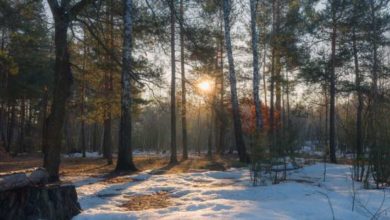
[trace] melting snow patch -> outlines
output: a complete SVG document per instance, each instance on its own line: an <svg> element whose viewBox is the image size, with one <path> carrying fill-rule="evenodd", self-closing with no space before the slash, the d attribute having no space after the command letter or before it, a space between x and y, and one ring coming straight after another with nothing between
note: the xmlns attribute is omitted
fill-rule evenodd
<svg viewBox="0 0 390 220"><path fill-rule="evenodd" d="M390 191L385 192L378 190L364 190L359 183L355 183L356 198L354 210L352 212L353 192L349 166L339 165L327 165L327 179L323 182L323 164L316 164L293 171L288 172L288 181L275 185L256 187L251 186L249 171L245 169L232 169L225 171L210 171L198 173L151 175L146 171L142 173L128 176L132 179L142 179L142 181L137 181L112 185L104 184L97 181L93 184L79 185L77 189L80 199L80 203L84 211L74 219L300 219L332 219L334 214L335 219L370 219L376 212L378 219L390 219Z"/></svg>

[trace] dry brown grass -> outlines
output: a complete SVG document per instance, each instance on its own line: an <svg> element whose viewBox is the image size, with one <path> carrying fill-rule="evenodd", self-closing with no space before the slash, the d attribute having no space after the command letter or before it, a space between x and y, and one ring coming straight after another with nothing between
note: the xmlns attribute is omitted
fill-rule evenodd
<svg viewBox="0 0 390 220"><path fill-rule="evenodd" d="M125 208L130 211L138 211L150 209L156 209L165 208L171 206L172 204L169 193L164 191L163 191L148 195L142 195L128 196L128 201L121 205L121 207Z"/></svg>
<svg viewBox="0 0 390 220"><path fill-rule="evenodd" d="M191 158L174 165L170 165L168 159L166 158L154 156L135 156L134 162L140 171L147 170L152 170L151 174L166 174L190 172L200 172L203 170L215 170L222 171L229 167L234 166L237 160L233 157L216 157L211 161L204 157ZM87 176L96 177L98 176L107 175L107 179L112 179L113 182L117 181L118 182L123 181L115 179L118 175L111 172L115 169L115 158L114 160L114 164L108 166L105 159L99 158L63 158L60 167L60 176ZM28 172L36 167L42 166L42 160L41 155L35 154L37 155L19 156L7 161L0 161L0 173L9 172Z"/></svg>

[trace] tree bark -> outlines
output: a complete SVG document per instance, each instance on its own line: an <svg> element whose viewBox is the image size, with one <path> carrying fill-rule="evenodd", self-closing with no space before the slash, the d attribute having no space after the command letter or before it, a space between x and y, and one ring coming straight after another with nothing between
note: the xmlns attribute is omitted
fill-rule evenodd
<svg viewBox="0 0 390 220"><path fill-rule="evenodd" d="M113 70L110 68L108 73L105 73L104 86L106 100L104 112L104 116L103 151L103 157L107 160L107 164L113 164L112 157L112 136L111 131L112 123L112 117L111 113L112 109L111 103L111 99L113 91ZM113 12L113 0L110 0L108 4L107 3L106 17L109 26L108 31L110 32L108 42L111 48L114 49L114 34L113 27L114 23ZM115 65L112 61L112 56L106 56L109 61L110 65Z"/></svg>
<svg viewBox="0 0 390 220"><path fill-rule="evenodd" d="M282 79L281 70L282 69L281 62L281 55L280 46L281 48L279 41L281 36L279 36L280 34L280 2L279 0L275 0L276 4L275 5L275 10L274 12L276 16L275 23L275 29L274 38L276 35L275 42L275 68L275 108L276 112L280 115L281 114L282 98L281 83ZM281 123L280 117L279 117L276 122L275 126L276 126L277 133L280 131L280 127Z"/></svg>
<svg viewBox="0 0 390 220"><path fill-rule="evenodd" d="M270 88L270 102L269 107L270 105L269 114L269 129L268 133L270 145L270 150L271 152L275 152L274 145L275 147L275 101L274 103L275 95L275 72L276 67L275 60L276 53L275 44L275 31L276 15L275 10L276 12L276 6L275 1L272 1L272 20L271 47L271 67Z"/></svg>
<svg viewBox="0 0 390 220"><path fill-rule="evenodd" d="M170 96L171 100L171 152L170 163L173 164L177 163L177 156L176 135L176 81L175 83L176 78L175 73L176 75L175 56L175 23L176 17L175 8L174 3L175 5L175 0L170 0L169 3L170 10L171 28L171 92Z"/></svg>
<svg viewBox="0 0 390 220"><path fill-rule="evenodd" d="M70 65L67 37L68 28L71 21L81 10L94 0L82 0L74 4L74 7L64 7L59 5L58 1L54 0L47 0L53 15L55 35L54 37L55 49L54 82L53 91L53 97L50 114L46 120L46 124L44 132L43 148L44 149L44 166L49 174L49 182L55 182L59 180L59 170L61 146L62 134L65 116L67 100L71 92L71 86L73 82L73 78Z"/></svg>
<svg viewBox="0 0 390 220"><path fill-rule="evenodd" d="M83 78L81 84L82 82L81 95L81 132L80 131L81 139L81 143L82 157L85 158L86 156L86 146L85 129L85 92L85 72L83 72ZM85 52L86 54L86 51Z"/></svg>
<svg viewBox="0 0 390 220"><path fill-rule="evenodd" d="M267 50L266 45L266 41L264 38L263 60L262 65L263 73L262 77L263 83L264 101L264 104L267 108L267 90L266 79L265 75L266 71L265 66L266 68L266 62ZM264 124L263 125L264 127Z"/></svg>
<svg viewBox="0 0 390 220"><path fill-rule="evenodd" d="M186 82L185 74L184 55L185 57L184 50L184 29L183 25L184 19L184 11L183 0L180 0L180 20L181 18L180 25L180 36L181 56L181 77L182 97L182 110L181 114L182 128L182 138L183 160L184 160L188 159L187 132L187 123L186 112L187 108L186 97L186 87L185 80Z"/></svg>
<svg viewBox="0 0 390 220"><path fill-rule="evenodd" d="M275 27L273 35L274 51L274 77L273 75L274 81L274 93L275 97L274 110L274 114L276 111L278 118L274 115L273 142L279 154L283 154L282 138L282 122L281 118L282 112L282 77L281 48L280 40L282 38L280 30L280 0L275 0L274 9L275 21L274 19Z"/></svg>
<svg viewBox="0 0 390 220"><path fill-rule="evenodd" d="M236 146L239 156L240 162L249 162L249 158L246 152L245 141L244 143L242 128L241 119L239 109L239 105L236 84L236 79L233 55L232 50L231 38L230 33L230 22L231 0L223 0L224 25L225 31L225 44L227 52L228 57L229 69L229 78L231 89L231 98L233 114L234 129Z"/></svg>
<svg viewBox="0 0 390 220"><path fill-rule="evenodd" d="M274 102L275 74L275 50L272 46L271 59L271 71L270 90L270 100L269 107L270 105L269 112L269 130L268 132L270 145L271 147L270 151L273 152L274 152L275 132L274 133L275 123L275 108Z"/></svg>
<svg viewBox="0 0 390 220"><path fill-rule="evenodd" d="M133 163L132 148L132 118L131 114L132 98L132 93L131 89L132 83L131 77L132 69L132 62L131 58L132 52L132 8L133 4L132 0L123 0L124 4L124 11L123 15L124 25L123 50L123 55L121 81L122 88L121 93L121 113L120 126L119 141L118 158L116 167L116 171L136 171L137 169Z"/></svg>
<svg viewBox="0 0 390 220"><path fill-rule="evenodd" d="M334 2L332 2L332 21L331 46L331 60L330 81L330 85L329 92L330 98L329 121L329 142L330 162L335 163L337 162L336 157L336 130L335 117L336 111L335 113L336 79L335 73L336 45L337 31L336 22L336 18Z"/></svg>
<svg viewBox="0 0 390 220"><path fill-rule="evenodd" d="M7 138L6 149L7 152L9 153L11 149L12 141L13 141L14 131L16 116L16 106L15 108L16 103L10 101L9 100L8 105L11 105L11 110L10 114L11 114L8 118Z"/></svg>
<svg viewBox="0 0 390 220"><path fill-rule="evenodd" d="M259 56L257 42L258 44L258 35L256 25L256 18L257 0L250 0L251 20L251 28L252 42L253 64L253 96L255 108L256 118L256 133L258 134L262 128L263 124L262 116L261 111L261 102L259 92L260 75L259 72Z"/></svg>
<svg viewBox="0 0 390 220"><path fill-rule="evenodd" d="M80 213L81 209L80 205L77 200L77 193L74 185L52 185L44 187L34 186L27 186L22 188L4 191L5 192L0 193L0 211L1 219L7 220L20 219L37 219L60 220L68 220Z"/></svg>
<svg viewBox="0 0 390 220"><path fill-rule="evenodd" d="M46 121L46 128L44 132L44 137L43 148L45 149L44 162L44 166L49 174L49 181L54 182L59 181L59 170L61 146L62 132L64 121L66 104L67 100L71 93L70 89L73 82L69 59L69 55L67 41L67 32L69 25L69 16L61 9L57 9L53 14L55 22L55 57L56 55L55 64L55 79L54 84L53 99L51 107L51 111Z"/></svg>
<svg viewBox="0 0 390 220"><path fill-rule="evenodd" d="M103 147L103 156L107 161L108 164L112 164L112 146L111 127L111 113L109 112L108 111L105 119L104 122Z"/></svg>
<svg viewBox="0 0 390 220"><path fill-rule="evenodd" d="M98 142L99 134L98 135L99 131L98 124L96 121L93 126L93 127L92 135L91 140L92 138L91 143L92 146L91 147L93 152L98 152L100 148L98 147L100 144L99 140Z"/></svg>
<svg viewBox="0 0 390 220"><path fill-rule="evenodd" d="M208 159L212 160L212 135L213 131L212 124L214 116L213 115L214 111L212 106L210 106L210 109L208 113L207 114L207 123L206 121L208 128L208 133L207 150L207 155Z"/></svg>
<svg viewBox="0 0 390 220"><path fill-rule="evenodd" d="M20 112L20 116L19 131L18 145L20 145L16 148L18 148L16 152L19 153L25 152L25 136L26 112L26 101L24 97L21 98Z"/></svg>
<svg viewBox="0 0 390 220"><path fill-rule="evenodd" d="M6 120L4 120L5 118L4 116L5 110L4 111L5 107L3 100L4 99L0 99L0 147L4 147L5 145L6 139L5 141L5 136L4 132L5 130L5 126L6 126L4 122Z"/></svg>
<svg viewBox="0 0 390 220"><path fill-rule="evenodd" d="M217 154L221 155L224 151L224 145L226 126L225 118L224 97L225 89L224 74L223 49L224 45L223 38L223 20L222 9L220 13L221 13L220 34L221 34L220 41L220 52L219 50L220 56L220 86L221 84L220 91L220 97L219 110L220 108L219 115L219 132L217 148Z"/></svg>
<svg viewBox="0 0 390 220"><path fill-rule="evenodd" d="M43 96L42 100L41 113L41 148L43 154L45 154L43 146L44 134L45 129L46 125L47 114L48 98L48 90L47 86L44 86Z"/></svg>
<svg viewBox="0 0 390 220"><path fill-rule="evenodd" d="M357 44L355 28L353 28L352 39L353 52L355 69L355 82L357 99L358 103L356 115L356 152L358 160L362 159L363 147L363 135L362 124L363 102L363 95L361 89L361 81L362 81L359 68L358 52L356 42Z"/></svg>

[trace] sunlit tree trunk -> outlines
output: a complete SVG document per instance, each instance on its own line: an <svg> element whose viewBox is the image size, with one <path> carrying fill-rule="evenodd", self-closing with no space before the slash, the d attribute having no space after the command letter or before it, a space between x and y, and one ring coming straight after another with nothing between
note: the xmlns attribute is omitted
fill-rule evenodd
<svg viewBox="0 0 390 220"><path fill-rule="evenodd" d="M180 37L181 57L181 77L182 97L182 106L181 110L182 110L181 114L182 128L182 136L183 160L188 159L187 132L187 123L186 112L187 108L186 97L186 86L185 79L186 81L185 75L184 56L184 29L183 25L184 19L184 11L183 0L180 0Z"/></svg>
<svg viewBox="0 0 390 220"><path fill-rule="evenodd" d="M230 18L231 4L231 0L223 0L224 25L225 31L225 43L227 52L229 67L229 78L231 89L231 98L233 114L234 129L236 146L239 156L240 162L249 162L249 158L247 154L244 140L243 136L241 120L239 109L239 105L237 91L235 70L232 49L230 29Z"/></svg>
<svg viewBox="0 0 390 220"><path fill-rule="evenodd" d="M111 130L112 122L111 124L112 119L111 112L111 103L110 99L113 91L113 81L112 70L113 69L109 68L108 72L105 73L104 86L106 98L104 113L104 117L103 150L103 156L107 161L108 165L113 163L112 158L112 137ZM114 47L114 36L113 27L114 23L113 18L113 0L109 0L109 6L107 3L106 18L107 22L108 20L109 32L109 44L111 49L115 48ZM111 62L112 58L108 56L107 58L110 59L110 65L115 65Z"/></svg>
<svg viewBox="0 0 390 220"><path fill-rule="evenodd" d="M210 108L207 114L207 118L206 122L208 127L208 131L207 146L207 155L208 159L212 160L212 136L213 130L212 126L213 118L213 108L211 105Z"/></svg>
<svg viewBox="0 0 390 220"><path fill-rule="evenodd" d="M70 90L73 81L73 77L71 72L69 58L67 32L70 22L68 17L62 9L56 8L57 9L52 9L55 22L55 54L56 58L55 61L55 79L53 91L53 97L50 114L46 120L46 124L44 134L44 140L43 142L45 155L44 156L44 166L49 174L49 182L55 182L59 180L59 171L61 146L62 132L65 116L66 103L71 91Z"/></svg>
<svg viewBox="0 0 390 220"><path fill-rule="evenodd" d="M98 124L96 121L93 126L93 129L91 137L91 145L92 145L91 147L93 152L98 152L98 146L100 142L98 141L99 135Z"/></svg>
<svg viewBox="0 0 390 220"><path fill-rule="evenodd" d="M177 156L176 135L176 76L175 55L175 24L176 20L175 5L175 0L170 0L169 3L171 24L171 92L170 96L171 100L171 152L170 163L173 164L177 163Z"/></svg>
<svg viewBox="0 0 390 220"><path fill-rule="evenodd" d="M124 10L123 15L124 25L123 48L121 83L122 87L121 92L121 107L120 128L119 139L118 158L116 167L116 171L133 171L137 170L133 162L132 149L132 117L131 113L132 99L132 80L131 76L132 72L132 62L131 58L132 52L132 27L133 23L132 18L132 6L133 8L132 0L123 0Z"/></svg>
<svg viewBox="0 0 390 220"><path fill-rule="evenodd" d="M104 122L103 141L103 156L107 161L108 164L112 164L112 153L111 148L112 150L111 124L111 114L108 109L107 111L106 109Z"/></svg>
<svg viewBox="0 0 390 220"><path fill-rule="evenodd" d="M223 57L224 59L223 52L224 43L223 40L223 18L222 11L221 9L220 34L221 34L220 38L220 42L219 50L220 58L219 62L220 62L219 66L220 70L220 92L219 113L219 131L217 149L217 154L221 155L224 151L224 144L226 127L225 118L224 100L225 88L224 83L225 85L224 79L225 81L224 74L224 62Z"/></svg>
<svg viewBox="0 0 390 220"><path fill-rule="evenodd" d="M70 5L71 1L61 1L61 4L56 0L47 0L53 15L54 23L55 62L54 71L53 100L52 99L51 111L46 121L43 144L44 152L44 166L49 174L49 182L55 182L59 180L59 170L62 134L62 132L64 123L67 99L70 95L73 78L70 65L69 57L67 32L72 19L78 14L88 5L94 1L92 0L82 0L78 2L72 7Z"/></svg>

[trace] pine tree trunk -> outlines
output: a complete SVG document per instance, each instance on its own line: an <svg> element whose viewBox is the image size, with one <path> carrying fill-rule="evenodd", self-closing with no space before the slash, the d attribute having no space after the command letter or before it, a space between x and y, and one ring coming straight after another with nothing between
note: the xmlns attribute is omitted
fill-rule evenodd
<svg viewBox="0 0 390 220"><path fill-rule="evenodd" d="M8 122L7 133L7 138L6 151L9 153L11 149L12 141L13 141L14 131L16 116L16 109L15 105L17 105L13 102L8 102L8 105L11 105L11 110Z"/></svg>
<svg viewBox="0 0 390 220"><path fill-rule="evenodd" d="M175 82L176 78L175 73L176 75L175 58L175 23L176 17L174 3L175 5L175 0L170 0L169 3L170 10L171 24L171 78L171 92L170 96L171 100L171 152L170 163L173 164L177 163L177 156L176 135L176 84Z"/></svg>
<svg viewBox="0 0 390 220"><path fill-rule="evenodd" d="M264 100L264 104L267 108L267 89L265 73L266 73L265 66L266 68L266 61L267 51L266 44L266 40L264 40L263 59L262 65L263 73L262 77L263 83Z"/></svg>
<svg viewBox="0 0 390 220"><path fill-rule="evenodd" d="M230 22L231 0L223 0L224 23L225 33L225 43L228 57L229 69L229 78L231 89L231 98L233 114L234 129L236 146L239 156L240 162L249 162L249 158L247 154L244 140L243 136L241 120L239 109L239 105L237 92L236 79L233 55L232 50L231 38L230 33Z"/></svg>
<svg viewBox="0 0 390 220"><path fill-rule="evenodd" d="M253 95L255 108L256 118L256 133L258 134L260 131L263 125L261 111L261 104L259 92L260 75L259 74L259 62L258 45L257 47L258 39L258 34L256 28L256 17L257 1L255 0L250 0L251 20L251 26L252 42L253 64Z"/></svg>
<svg viewBox="0 0 390 220"><path fill-rule="evenodd" d="M181 114L182 128L182 136L183 160L184 160L188 159L187 132L187 123L186 112L187 108L186 99L186 84L184 58L185 54L184 53L184 29L183 25L184 19L184 11L183 0L180 0L180 20L181 18L180 25L180 36L181 56L181 73L182 101L182 110Z"/></svg>
<svg viewBox="0 0 390 220"><path fill-rule="evenodd" d="M275 31L276 15L276 6L275 1L272 1L272 21L271 48L271 69L270 90L270 99L269 120L269 129L268 133L270 146L270 152L275 152L275 101L274 103L275 95L275 78L276 80L275 73L276 66L275 61L276 54L275 41L275 35L276 29Z"/></svg>
<svg viewBox="0 0 390 220"><path fill-rule="evenodd" d="M275 147L275 134L274 130L275 126L275 115L274 102L275 74L275 50L272 46L271 59L271 71L270 90L270 102L269 107L270 105L269 112L269 130L268 132L270 145L271 149L270 150L271 152L275 152L274 145Z"/></svg>
<svg viewBox="0 0 390 220"><path fill-rule="evenodd" d="M85 123L83 120L81 123L81 129L80 127L81 131L80 136L81 140L81 144L82 156L84 159L86 156L86 145L85 130Z"/></svg>
<svg viewBox="0 0 390 220"><path fill-rule="evenodd" d="M97 133L99 133L98 124L96 121L93 126L93 128L91 140L91 145L92 145L91 147L93 152L98 152L99 147L97 146L99 145L98 142L99 142L98 139L99 134Z"/></svg>
<svg viewBox="0 0 390 220"><path fill-rule="evenodd" d="M103 147L103 156L107 161L108 164L112 164L112 146L111 127L111 114L112 113L108 112L104 121Z"/></svg>
<svg viewBox="0 0 390 220"><path fill-rule="evenodd" d="M65 116L66 103L71 91L70 91L73 80L70 66L67 39L67 32L69 25L69 19L66 12L57 10L59 11L53 12L55 23L55 57L56 55L54 71L55 76L52 106L51 107L51 111L46 121L46 127L44 133L43 149L45 149L44 160L44 166L49 174L49 182L55 182L59 180L59 170L61 146L62 134Z"/></svg>
<svg viewBox="0 0 390 220"><path fill-rule="evenodd" d="M112 134L111 130L112 124L112 117L111 113L112 109L111 103L111 99L113 91L113 70L109 68L109 74L105 73L104 86L106 100L104 112L104 116L103 147L103 157L107 160L107 164L113 164L112 157ZM107 5L106 16L107 21L109 21L108 28L110 33L108 41L110 48L114 49L114 34L113 27L114 23L113 12L113 2L114 1L110 0ZM112 61L112 57L108 56L109 61L110 65L115 65Z"/></svg>
<svg viewBox="0 0 390 220"><path fill-rule="evenodd" d="M335 118L336 114L335 110L336 82L335 70L336 48L336 38L337 38L336 34L337 34L336 30L335 9L332 10L333 16L333 26L331 36L331 60L330 81L330 89L329 93L330 97L329 121L329 142L330 158L330 162L335 163L337 162L336 157L336 129ZM333 5L332 8L334 7Z"/></svg>
<svg viewBox="0 0 390 220"><path fill-rule="evenodd" d="M28 112L27 117L28 115L27 121L25 127L25 135L27 138L25 142L25 147L30 147L27 149L25 149L26 151L31 152L33 146L32 137L33 139L32 134L33 123L34 117L36 115L33 115L34 111L33 108L32 101L30 98L27 103L28 109L27 107Z"/></svg>
<svg viewBox="0 0 390 220"><path fill-rule="evenodd" d="M81 103L81 131L80 133L81 137L81 141L82 157L85 158L86 156L86 146L85 129L85 118L84 120L85 114L85 110L84 97L85 89L84 80L86 79L83 79L82 86ZM83 74L85 74L84 72Z"/></svg>
<svg viewBox="0 0 390 220"><path fill-rule="evenodd" d="M78 149L75 149L75 140L74 142L73 136L72 129L73 131L72 125L70 121L70 113L66 113L65 115L64 128L64 133L63 131L65 138L64 136L65 142L65 147L64 151L68 152L71 151L75 151Z"/></svg>
<svg viewBox="0 0 390 220"><path fill-rule="evenodd" d="M275 98L274 109L278 116L279 117L274 117L274 144L275 144L279 154L283 154L282 137L282 122L281 118L282 112L282 84L281 86L282 78L281 47L279 41L281 37L280 28L280 0L275 0L275 11L272 13L275 13L275 24L274 41L275 47L274 56L275 54L274 63L274 87L275 91L274 92Z"/></svg>
<svg viewBox="0 0 390 220"><path fill-rule="evenodd" d="M358 160L362 159L363 147L363 135L362 124L363 102L363 95L361 89L361 82L362 80L360 75L359 64L357 47L356 42L356 36L355 29L353 29L352 37L354 62L355 68L355 80L356 92L358 103L356 115L356 152Z"/></svg>
<svg viewBox="0 0 390 220"><path fill-rule="evenodd" d="M45 149L43 148L44 146L43 142L44 138L44 133L46 125L47 114L48 98L48 89L46 85L44 88L44 92L42 100L41 113L41 148L43 154L45 154Z"/></svg>
<svg viewBox="0 0 390 220"><path fill-rule="evenodd" d="M116 171L136 171L137 169L133 163L132 148L132 118L131 114L132 98L131 90L132 82L131 73L132 75L132 64L131 60L132 48L132 0L124 0L124 13L123 17L124 23L123 51L121 83L122 87L121 94L121 110L120 127L119 140L118 159L116 167Z"/></svg>
<svg viewBox="0 0 390 220"><path fill-rule="evenodd" d="M371 103L371 109L370 114L369 127L371 135L370 146L370 161L373 170L376 174L375 180L377 188L379 188L379 182L387 181L382 179L383 177L383 171L381 170L381 166L384 162L382 158L382 152L381 148L378 144L378 130L377 128L379 108L378 79L379 68L378 59L378 37L380 36L377 32L377 19L376 15L378 8L375 4L375 1L369 1L370 5L370 15L371 19L370 26L370 35L372 56L371 89L370 87Z"/></svg>
<svg viewBox="0 0 390 220"><path fill-rule="evenodd" d="M282 81L281 72L281 56L279 40L280 28L280 2L279 0L275 0L276 4L275 5L275 10L274 12L276 17L275 22L275 30L274 34L276 37L274 35L275 44L275 74L275 109L278 114L281 114L282 97L281 92L281 79ZM277 119L275 126L276 124L276 129L279 130L280 124L280 118Z"/></svg>
<svg viewBox="0 0 390 220"><path fill-rule="evenodd" d="M5 145L5 137L4 132L5 128L4 117L5 119L4 115L5 111L4 110L4 104L2 99L0 99L0 147L4 147Z"/></svg>
<svg viewBox="0 0 390 220"><path fill-rule="evenodd" d="M219 106L220 110L219 115L219 132L217 148L217 154L221 155L224 151L224 145L226 126L225 122L224 95L225 89L224 82L224 78L223 51L224 44L223 39L223 22L222 9L221 11L221 17L220 32L221 36L220 41L220 75L220 86L221 84L220 91L220 101Z"/></svg>
<svg viewBox="0 0 390 220"><path fill-rule="evenodd" d="M213 117L213 110L211 106L209 113L208 111L207 115L207 119L208 131L208 136L207 151L207 155L208 159L212 160L212 135L213 131L212 127Z"/></svg>
<svg viewBox="0 0 390 220"><path fill-rule="evenodd" d="M19 136L17 153L21 153L25 152L25 133L26 109L26 101L24 97L23 96L21 100L20 111L20 115L19 132Z"/></svg>

